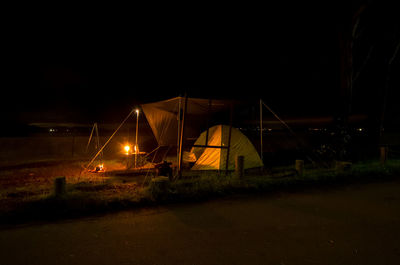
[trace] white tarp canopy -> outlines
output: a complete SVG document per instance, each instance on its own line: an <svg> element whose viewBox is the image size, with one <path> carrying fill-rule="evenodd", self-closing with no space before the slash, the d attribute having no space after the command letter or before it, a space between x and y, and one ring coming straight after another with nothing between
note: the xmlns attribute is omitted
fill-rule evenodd
<svg viewBox="0 0 400 265"><path fill-rule="evenodd" d="M176 97L167 100L140 105L147 119L157 141L159 146L172 146L177 144L179 118L182 118L182 114L184 107L185 97ZM193 98L187 98L187 104L185 122L185 138L191 138L196 139L204 128L207 128L207 117L211 114L217 113L225 110L229 110L232 101L226 100L216 100Z"/></svg>

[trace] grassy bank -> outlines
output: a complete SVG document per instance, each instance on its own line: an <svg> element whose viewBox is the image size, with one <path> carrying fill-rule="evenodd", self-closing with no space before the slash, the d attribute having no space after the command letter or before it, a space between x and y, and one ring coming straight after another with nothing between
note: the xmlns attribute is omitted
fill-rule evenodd
<svg viewBox="0 0 400 265"><path fill-rule="evenodd" d="M0 210L0 215L2 224L19 223L41 220L54 220L99 214L137 207L153 206L166 203L199 201L236 194L248 194L300 190L311 188L329 187L347 184L400 179L400 160L390 160L384 166L377 162L366 162L355 164L348 170L306 168L302 176L295 175L292 167L286 167L275 169L267 174L252 174L240 179L233 174L202 173L198 175L194 174L180 180L162 186L154 185L142 186L143 178L136 181L128 181L97 174L91 175L83 174L79 164L65 166L61 165L55 169L43 169L39 172L32 172L32 169L1 176L1 191L0 196L2 203ZM53 192L53 180L61 171L67 179L66 193L61 196L55 196Z"/></svg>
<svg viewBox="0 0 400 265"><path fill-rule="evenodd" d="M353 165L351 169L346 170L326 169L316 169L310 168L301 176L294 174L293 168L287 167L281 168L279 172L266 175L251 175L240 179L233 175L226 176L222 175L217 178L210 176L204 176L198 179L182 180L171 184L166 192L155 189L151 190L152 197L158 200L182 201L183 200L194 200L221 196L238 193L248 193L284 191L293 190L300 190L312 187L327 187L352 183L400 179L400 161L392 160L384 166L377 162L366 162Z"/></svg>

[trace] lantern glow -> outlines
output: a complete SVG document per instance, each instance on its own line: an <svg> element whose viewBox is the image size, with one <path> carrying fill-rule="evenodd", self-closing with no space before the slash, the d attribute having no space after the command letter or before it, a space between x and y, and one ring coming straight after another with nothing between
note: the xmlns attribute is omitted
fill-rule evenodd
<svg viewBox="0 0 400 265"><path fill-rule="evenodd" d="M130 153L131 149L132 148L128 145L126 145L123 147L126 154L128 155Z"/></svg>

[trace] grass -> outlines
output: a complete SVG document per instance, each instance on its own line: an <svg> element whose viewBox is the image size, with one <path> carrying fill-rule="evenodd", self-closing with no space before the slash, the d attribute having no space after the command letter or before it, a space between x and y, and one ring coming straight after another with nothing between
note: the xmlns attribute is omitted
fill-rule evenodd
<svg viewBox="0 0 400 265"><path fill-rule="evenodd" d="M396 160L392 160L383 166L377 162L366 162L355 164L348 170L324 169L316 168L318 169L309 168L301 177L293 173L293 167L282 167L277 173L266 175L251 175L244 178L240 179L233 174L226 176L221 174L219 177L211 176L203 176L199 178L186 180L181 180L170 184L167 189L151 189L152 199L160 201L177 201L200 200L205 198L216 197L239 193L273 192L287 190L300 190L306 188L348 184L357 182L378 181L400 178L400 161Z"/></svg>
<svg viewBox="0 0 400 265"><path fill-rule="evenodd" d="M188 178L184 178L171 183L152 184L148 186L142 187L142 182L128 181L105 176L100 174L92 174L82 170L82 164L76 161L42 168L23 168L16 170L1 172L0 179L0 198L1 202L0 211L0 217L3 223L17 223L38 220L52 220L56 219L78 217L137 207L150 206L164 203L196 201L242 193L261 193L292 190L301 190L311 187L328 187L356 182L377 181L400 178L400 160L390 160L384 166L377 162L371 161L354 164L351 169L345 170L325 169L306 167L304 174L300 176L294 174L293 167L283 167L275 169L267 174L252 174L240 179L233 173L227 175L215 173L194 173ZM53 181L58 176L65 176L67 181L66 194L56 197L53 192ZM114 161L116 169L118 163Z"/></svg>

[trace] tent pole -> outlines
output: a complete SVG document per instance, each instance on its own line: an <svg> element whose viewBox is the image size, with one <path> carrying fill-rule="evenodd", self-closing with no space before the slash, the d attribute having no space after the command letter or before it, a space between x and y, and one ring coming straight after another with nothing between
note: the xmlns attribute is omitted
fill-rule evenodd
<svg viewBox="0 0 400 265"><path fill-rule="evenodd" d="M177 117L177 125L178 123L177 132L177 142L176 159L177 167L179 170L179 158L180 142L180 138L181 114L181 96L179 96L178 110Z"/></svg>
<svg viewBox="0 0 400 265"><path fill-rule="evenodd" d="M136 114L136 124L135 141L135 170L137 167L137 155L139 150L138 145L138 134L139 118L139 110L137 109L135 110Z"/></svg>
<svg viewBox="0 0 400 265"><path fill-rule="evenodd" d="M226 173L225 171L226 175L228 173L229 161L230 148L231 142L232 125L233 121L233 105L234 104L230 103L230 125L229 129L228 144L226 159L226 163L225 167Z"/></svg>
<svg viewBox="0 0 400 265"><path fill-rule="evenodd" d="M100 149L100 142L98 129L98 125L99 124L95 123L95 129L97 141L96 146L96 151L99 147ZM100 163L102 160L103 156L103 152L101 152L100 155Z"/></svg>
<svg viewBox="0 0 400 265"><path fill-rule="evenodd" d="M293 136L297 137L293 130L289 127L287 123L280 118L271 108L262 101L262 103L268 110L269 111L286 127Z"/></svg>
<svg viewBox="0 0 400 265"><path fill-rule="evenodd" d="M121 123L118 127L109 138L107 141L100 149L88 164L86 167L86 169L90 166L97 157L103 150L122 126L135 110L134 108L128 115Z"/></svg>
<svg viewBox="0 0 400 265"><path fill-rule="evenodd" d="M185 97L183 113L181 124L180 140L179 147L179 161L178 166L179 164L178 171L178 177L180 178L182 174L182 163L183 145L183 140L185 124L185 118L187 110L187 106L188 98L187 93L185 93Z"/></svg>
<svg viewBox="0 0 400 265"><path fill-rule="evenodd" d="M208 144L209 130L209 122L211 110L212 103L212 99L210 97L208 105L207 118L207 128L206 135L205 146L209 145Z"/></svg>
<svg viewBox="0 0 400 265"><path fill-rule="evenodd" d="M307 146L306 145L303 140L298 137L295 133L289 126L286 122L281 119L271 108L262 101L261 100L262 105L264 105L270 113L272 113L275 117L277 119L283 124L294 137L299 143L305 146ZM307 157L310 161L314 163L314 160L306 154Z"/></svg>
<svg viewBox="0 0 400 265"><path fill-rule="evenodd" d="M260 156L262 162L263 160L263 117L262 104L262 100L261 97L259 103L260 119Z"/></svg>
<svg viewBox="0 0 400 265"><path fill-rule="evenodd" d="M88 142L86 148L86 152L87 154L88 150L90 143L92 139L96 124L95 122L92 128ZM94 148L97 150L98 147Z"/></svg>

